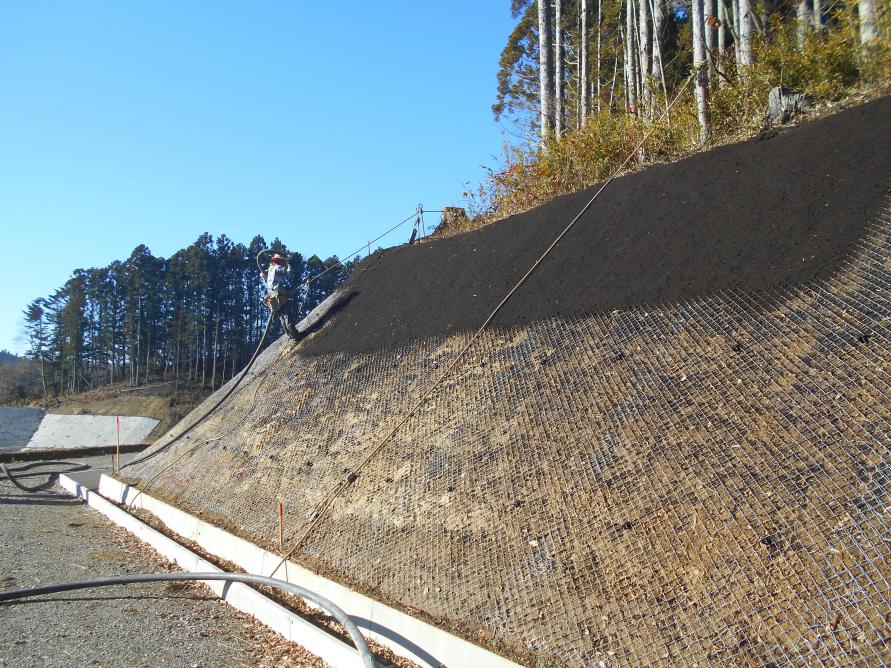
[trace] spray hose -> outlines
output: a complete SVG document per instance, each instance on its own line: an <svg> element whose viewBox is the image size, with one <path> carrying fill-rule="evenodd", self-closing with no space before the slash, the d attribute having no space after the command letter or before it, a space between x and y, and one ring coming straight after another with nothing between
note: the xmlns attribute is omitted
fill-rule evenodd
<svg viewBox="0 0 891 668"><path fill-rule="evenodd" d="M16 487L27 493L34 493L46 490L52 486L60 474L72 473L89 469L90 465L80 462L58 461L40 461L9 469L4 463L0 463L0 468L4 475L0 479L6 478ZM46 481L37 485L30 485L20 482L21 477L42 476L49 476ZM64 470L41 471L29 473L24 473L35 468L50 467L64 467Z"/></svg>
<svg viewBox="0 0 891 668"><path fill-rule="evenodd" d="M50 594L84 589L154 582L183 581L223 581L274 587L288 593L296 595L321 607L343 626L352 640L363 663L366 668L375 668L374 658L357 626L345 612L330 600L300 586L275 578L246 574L201 572L197 573L157 573L105 578L49 585L28 589L0 592L0 602Z"/></svg>

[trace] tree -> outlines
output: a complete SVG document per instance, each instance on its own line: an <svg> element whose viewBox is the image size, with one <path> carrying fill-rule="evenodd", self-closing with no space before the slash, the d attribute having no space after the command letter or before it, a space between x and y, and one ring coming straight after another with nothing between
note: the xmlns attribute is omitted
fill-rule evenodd
<svg viewBox="0 0 891 668"><path fill-rule="evenodd" d="M554 37L555 55L554 64L554 133L557 140L562 136L565 111L564 102L565 87L564 82L564 50L562 24L562 0L555 0Z"/></svg>
<svg viewBox="0 0 891 668"><path fill-rule="evenodd" d="M752 39L753 31L753 18L751 8L748 0L736 0L737 5L738 33L739 37L738 62L738 66L741 78L745 76L745 70L754 64L754 55Z"/></svg>
<svg viewBox="0 0 891 668"><path fill-rule="evenodd" d="M44 318L45 312L44 306L45 302L41 297L30 303L24 311L25 319L25 327L29 342L28 356L39 363L40 368L41 382L44 398L48 398L48 393L46 377L46 366L49 361L48 352L49 336Z"/></svg>
<svg viewBox="0 0 891 668"><path fill-rule="evenodd" d="M798 48L804 47L808 32L812 26L812 15L809 0L798 0L796 10L797 22Z"/></svg>
<svg viewBox="0 0 891 668"><path fill-rule="evenodd" d="M588 42L588 26L587 21L588 17L587 0L581 0L581 6L579 18L580 24L579 71L578 77L579 83L580 111L581 115L579 127L583 126L589 114L590 104L590 96L589 89L587 60ZM599 61L598 64L598 85L597 96L599 101ZM598 48L599 46L599 25L598 27Z"/></svg>
<svg viewBox="0 0 891 668"><path fill-rule="evenodd" d="M543 144L551 136L555 128L554 115L554 106L552 94L554 88L552 55L551 14L548 0L536 0L538 11L539 65L540 137Z"/></svg>
<svg viewBox="0 0 891 668"><path fill-rule="evenodd" d="M514 0L512 7L513 18L520 18L500 56L497 78L497 97L492 109L496 121L500 120L504 115L520 117L522 123L530 128L536 126L540 110L538 37L537 28L537 4L531 0Z"/></svg>
<svg viewBox="0 0 891 668"><path fill-rule="evenodd" d="M636 18L633 0L625 0L625 31L622 37L625 45L624 56L625 87L626 97L626 110L629 115L638 115L638 94L639 82L637 66L638 62L635 51Z"/></svg>
<svg viewBox="0 0 891 668"><path fill-rule="evenodd" d="M695 92L697 107L697 115L700 127L700 143L704 144L708 142L711 130L709 110L709 86L703 29L703 0L692 0L693 67L695 74Z"/></svg>
<svg viewBox="0 0 891 668"><path fill-rule="evenodd" d="M191 381L216 387L248 361L259 342L268 312L260 302L260 278L253 258L266 244L262 237L255 237L249 247L234 243L223 234L217 239L204 233L190 246L173 254L169 260L154 256L145 244L138 246L124 262L116 261L105 267L75 270L71 278L50 296L31 302L23 313L30 345L29 356L39 364L44 395L76 391L126 379L133 385L172 376L176 383ZM348 275L352 263L326 274L311 296L318 303ZM299 282L306 274L301 254L293 255L293 270ZM286 246L276 239L271 247L287 254Z"/></svg>
<svg viewBox="0 0 891 668"><path fill-rule="evenodd" d="M652 117L651 92L649 81L649 75L651 71L651 55L652 51L651 34L651 18L649 8L649 0L638 0L639 4L638 19L638 45L640 93L640 100L641 112L644 118L648 119Z"/></svg>
<svg viewBox="0 0 891 668"><path fill-rule="evenodd" d="M869 45L877 38L878 34L875 19L873 0L859 0L858 6L861 44L865 45Z"/></svg>

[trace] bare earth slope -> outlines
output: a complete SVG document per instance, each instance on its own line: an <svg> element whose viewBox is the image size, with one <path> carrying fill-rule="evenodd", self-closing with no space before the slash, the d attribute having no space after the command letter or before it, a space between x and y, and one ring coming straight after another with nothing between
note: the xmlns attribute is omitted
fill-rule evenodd
<svg viewBox="0 0 891 668"><path fill-rule="evenodd" d="M330 323L300 347L280 339L260 357L252 374L222 408L168 451L129 472L149 491L276 550L278 500L284 501L288 543L311 530L296 559L326 574L532 665L612 666L879 665L891 664L891 544L887 539L891 476L891 210L888 205L891 101L885 99L762 142L751 142L619 179L493 328L482 334L465 359L313 524L314 511L428 390L495 303L587 197L581 193L477 232L373 257L352 280L355 296ZM200 406L174 433L203 413Z"/></svg>

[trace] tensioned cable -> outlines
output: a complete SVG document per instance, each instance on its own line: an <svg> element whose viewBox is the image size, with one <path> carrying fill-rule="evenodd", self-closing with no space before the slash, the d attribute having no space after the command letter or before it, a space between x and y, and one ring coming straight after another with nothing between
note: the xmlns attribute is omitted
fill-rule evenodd
<svg viewBox="0 0 891 668"><path fill-rule="evenodd" d="M427 400L464 357L467 352L504 306L541 264L551 252L589 209L606 188L622 171L638 152L681 97L695 74L697 70L693 70L678 93L632 151L606 181L601 186L520 279L507 293L452 361L405 415L349 474L346 479L337 484L325 497L315 510L313 518L304 532L289 551L272 570L273 574L299 549L317 525L332 502L340 492L356 480L360 471L367 465L370 460L382 450L422 404Z"/></svg>

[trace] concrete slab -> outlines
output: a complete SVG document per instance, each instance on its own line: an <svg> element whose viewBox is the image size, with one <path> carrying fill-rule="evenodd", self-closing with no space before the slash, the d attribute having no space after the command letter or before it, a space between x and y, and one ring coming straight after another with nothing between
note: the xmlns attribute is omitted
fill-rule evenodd
<svg viewBox="0 0 891 668"><path fill-rule="evenodd" d="M40 424L44 416L43 408L26 408L0 407L0 451L21 449L28 443Z"/></svg>
<svg viewBox="0 0 891 668"><path fill-rule="evenodd" d="M47 414L27 444L26 449L72 449L114 445L117 438L116 417L112 416ZM134 416L120 416L122 445L143 443L160 421L153 418Z"/></svg>

